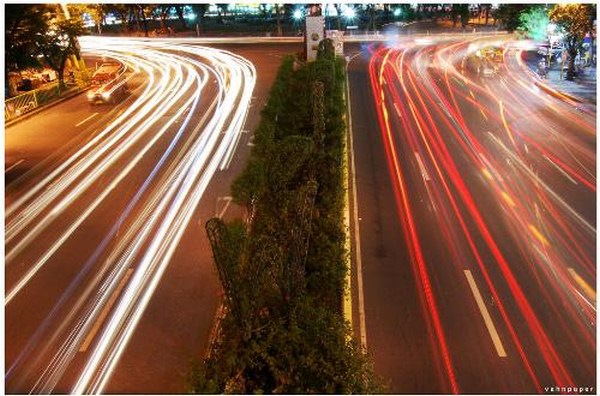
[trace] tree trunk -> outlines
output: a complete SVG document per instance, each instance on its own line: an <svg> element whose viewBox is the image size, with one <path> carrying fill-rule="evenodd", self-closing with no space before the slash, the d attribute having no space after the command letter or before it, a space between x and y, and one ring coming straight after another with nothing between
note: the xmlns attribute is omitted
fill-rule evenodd
<svg viewBox="0 0 600 396"><path fill-rule="evenodd" d="M64 83L64 69L66 61L66 58L65 61L61 62L61 66L56 69L55 71L57 72L58 82L59 92L62 92L66 87Z"/></svg>
<svg viewBox="0 0 600 396"><path fill-rule="evenodd" d="M282 35L281 16L281 11L280 6L276 4L275 7L276 15L277 15L276 19L277 23L277 32L279 37L283 36Z"/></svg>
<svg viewBox="0 0 600 396"><path fill-rule="evenodd" d="M576 74L575 69L575 59L577 55L577 49L575 45L570 45L568 49L569 57L568 67L567 72L566 79L571 81L575 79Z"/></svg>
<svg viewBox="0 0 600 396"><path fill-rule="evenodd" d="M148 27L148 23L146 18L145 13L143 9L140 9L140 13L142 18L145 34L145 37L149 37Z"/></svg>
<svg viewBox="0 0 600 396"><path fill-rule="evenodd" d="M184 16L183 10L183 6L181 5L179 6L175 6L175 9L182 26L183 31L188 29Z"/></svg>

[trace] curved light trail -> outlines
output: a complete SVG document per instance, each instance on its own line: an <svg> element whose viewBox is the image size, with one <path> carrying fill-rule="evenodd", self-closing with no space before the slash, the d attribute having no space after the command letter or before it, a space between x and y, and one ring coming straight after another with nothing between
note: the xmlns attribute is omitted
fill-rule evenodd
<svg viewBox="0 0 600 396"><path fill-rule="evenodd" d="M12 362L7 362L6 383L22 392L49 393L57 389L79 393L102 393L173 255L209 184L217 172L229 166L242 132L256 80L256 71L250 62L230 52L169 40L153 40L83 38L80 43L84 52L118 60L129 66L131 78L144 82L136 91L136 100L112 121L26 193L6 207L6 271L12 271L7 279L5 306L10 308L72 239L82 235L85 224L123 188L135 191L119 211L93 253L80 267L26 344ZM133 175L143 164L150 171L138 183ZM84 362L73 365L80 351L89 348ZM67 373L75 380L70 384L61 382ZM23 265L23 257L31 258L33 253L36 259Z"/></svg>
<svg viewBox="0 0 600 396"><path fill-rule="evenodd" d="M549 384L560 386L594 383L595 355L596 306L594 285L596 281L595 250L596 235L594 206L596 189L595 114L572 99L539 88L541 83L523 61L524 51L508 36L467 38L447 36L440 39L409 39L382 47L371 46L370 80L399 217L402 224L416 282L421 291L421 304L429 327L430 341L443 378L445 392L465 392L460 382L469 375L457 368L457 349L442 316L444 287L469 289L468 281L459 275L468 270L475 274L493 305L492 316L505 344L509 343L509 359L516 359L529 379L528 388L511 392L541 392ZM505 48L498 72L488 77L469 68L476 51L491 45ZM452 273L459 286L441 273L441 268ZM432 244L443 253L437 256L426 251Z"/></svg>

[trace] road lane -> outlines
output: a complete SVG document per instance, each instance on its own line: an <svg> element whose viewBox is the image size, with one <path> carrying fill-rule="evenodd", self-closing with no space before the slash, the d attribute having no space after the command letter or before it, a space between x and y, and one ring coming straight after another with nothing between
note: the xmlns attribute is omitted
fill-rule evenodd
<svg viewBox="0 0 600 396"><path fill-rule="evenodd" d="M245 50L263 63L258 99L251 94L256 74L245 60L220 50L194 46L170 49L139 43L139 50L132 51L129 44L127 55L152 65L146 72L156 77L157 95L171 95L175 100L167 106L155 108L147 104L157 100L150 95L136 97L138 111L151 110L151 118L128 114L113 129L118 130L129 124L130 132L120 135L113 131L102 136L95 130L72 145L67 154L55 155L54 166L45 173L29 172L14 189L16 206L7 205L7 225L11 225L7 253L11 259L7 264L7 293L22 279L38 257L52 245L61 231L74 225L96 200L101 200L56 250L7 305L7 339L12 340L7 349L7 389L21 391L70 391L82 371L94 372L93 389L111 389L115 391L182 392L190 356L199 356L206 343L208 330L215 312L219 291L203 229L196 219L211 217L201 209L210 206L214 211L215 192L226 193L230 182L243 165L243 158L231 162L236 146L246 147L246 140L238 143L247 109L261 109L278 63L277 57L265 57L265 49ZM86 143L95 142L81 156L44 183L44 188L25 199L15 192L27 191L65 163ZM79 348L114 294L119 296L107 318L85 352L79 352ZM143 361L135 357L140 344L145 348L145 355L156 346L174 348L158 354L175 364L167 368L159 361ZM37 248L13 249L19 242L18 233L27 233L41 224L41 228L31 240ZM224 184L209 187L210 175L195 178L196 172L210 168L223 173ZM124 303L126 297L135 293L134 282L151 282L131 305ZM89 356L100 356L110 367L98 377ZM185 330L165 334L155 343L157 328L172 327L178 322ZM52 213L52 227L46 230L44 221L31 222L29 216L36 214L42 219ZM81 126L90 129L102 124L104 117L94 117ZM198 95L202 77L197 72L207 68L206 88ZM101 339L110 339L109 346L115 353L101 353ZM114 317L119 308L128 314L129 322L121 322ZM183 70L178 78L179 88L165 89L179 71ZM152 243L151 235L165 236L173 242ZM136 334L133 350L126 348L127 334ZM114 149L99 151L102 144L119 145L118 158ZM134 270L122 292L117 289L120 281ZM111 324L118 332L115 339L107 335ZM96 152L94 167L83 162ZM246 130L257 124L258 117L253 114ZM170 286L158 283L161 270ZM119 53L118 43L110 43L110 52ZM149 259L148 253L155 249L161 256ZM177 272L165 266L171 261L176 262ZM61 199L74 193L68 205ZM157 288L158 299L151 298L152 289ZM145 271L141 269L146 259L151 266ZM91 112L77 117L81 121L91 116ZM183 205L180 210L170 204L178 201ZM75 166L87 166L88 172L81 172ZM110 381L111 367L118 380ZM176 50L180 55L179 62L173 62ZM192 109L194 97L198 102L196 112ZM114 370L121 356L124 364ZM154 121L148 132L142 128ZM38 205L45 196L48 200L45 205ZM149 308L141 320L145 303ZM177 320L165 324L165 317ZM279 48L269 52L278 53L286 49ZM80 389L87 388L84 377ZM182 351L183 345L196 346ZM165 71L163 65L176 65ZM138 322L142 330L133 331ZM119 172L127 174L119 181ZM202 199L202 190L210 195ZM148 381L148 372L156 374ZM143 376L140 367L149 371ZM69 185L79 187L71 191ZM208 155L199 155L204 149Z"/></svg>
<svg viewBox="0 0 600 396"><path fill-rule="evenodd" d="M437 378L436 391L512 393L535 392L553 384L590 386L595 383L595 305L567 269L574 264L593 285L595 281L595 116L533 89L530 73L522 66L520 50L511 43L507 43L499 73L487 78L464 69L470 54L503 38L446 37L441 40L407 39L396 47L372 46L361 62L350 67L350 86L360 92L369 79L374 102L357 105L352 97L353 120L376 117L380 130L366 137L355 130L355 139L363 139L364 146L356 146L358 197L363 252L375 247L405 249L409 256L389 264L401 268L413 268L414 276L392 279L389 270L368 271L385 261L373 254L363 256L368 343L379 372L391 379L393 392L423 392L432 389L409 376ZM389 347L389 336L370 330L388 326L390 333L405 339L397 348L403 351L419 338L413 335L418 331L433 333L429 351L422 351L440 375L411 373L404 360L410 355ZM375 197L389 200L383 212L395 212L395 230L384 242L375 234L363 233L364 228L380 222L379 215L368 211ZM465 273L471 274L506 350L507 358L499 358ZM360 177L378 168L373 164L377 156L387 158L387 179L394 188L361 184ZM422 304L392 297L403 288L415 286ZM425 323L401 323L400 318L420 315ZM389 306L388 315L381 316L381 306Z"/></svg>

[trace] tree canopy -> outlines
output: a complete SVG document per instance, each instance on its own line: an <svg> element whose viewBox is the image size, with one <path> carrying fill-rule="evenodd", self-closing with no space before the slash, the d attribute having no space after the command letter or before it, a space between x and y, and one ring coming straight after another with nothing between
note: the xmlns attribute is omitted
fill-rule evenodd
<svg viewBox="0 0 600 396"><path fill-rule="evenodd" d="M43 57L44 62L58 73L59 83L62 83L66 61L70 55L79 55L79 48L77 42L77 37L85 32L81 18L67 19L59 5L27 4L6 4L5 9L6 15L5 38L5 51L6 71L21 70L31 67L41 67L40 57Z"/></svg>
<svg viewBox="0 0 600 396"><path fill-rule="evenodd" d="M519 19L521 28L526 31L529 37L534 40L542 40L546 38L547 34L547 28L549 21L548 12L544 6L535 6L519 14Z"/></svg>
<svg viewBox="0 0 600 396"><path fill-rule="evenodd" d="M564 42L566 48L569 54L569 62L566 79L571 80L575 77L575 58L582 45L584 37L590 30L590 23L591 5L581 4L556 4L550 11L549 15L551 21L555 23L559 29L563 31L565 35Z"/></svg>

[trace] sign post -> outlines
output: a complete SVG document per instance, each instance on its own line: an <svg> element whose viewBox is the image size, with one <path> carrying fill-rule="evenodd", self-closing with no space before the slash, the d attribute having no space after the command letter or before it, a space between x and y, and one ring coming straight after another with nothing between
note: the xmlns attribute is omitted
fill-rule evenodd
<svg viewBox="0 0 600 396"><path fill-rule="evenodd" d="M307 61L312 61L316 60L319 44L325 37L325 18L322 16L307 16L306 21L305 48Z"/></svg>

